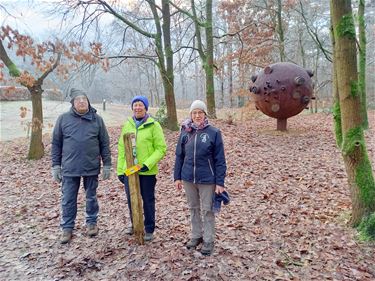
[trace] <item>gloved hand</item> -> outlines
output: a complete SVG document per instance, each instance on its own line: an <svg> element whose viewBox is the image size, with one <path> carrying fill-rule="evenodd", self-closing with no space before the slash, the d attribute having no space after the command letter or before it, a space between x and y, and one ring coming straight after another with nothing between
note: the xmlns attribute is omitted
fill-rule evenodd
<svg viewBox="0 0 375 281"><path fill-rule="evenodd" d="M118 178L120 182L124 184L125 182L125 176L123 175L118 175Z"/></svg>
<svg viewBox="0 0 375 281"><path fill-rule="evenodd" d="M57 165L56 165L52 167L52 175L54 180L59 183L62 181L61 166Z"/></svg>
<svg viewBox="0 0 375 281"><path fill-rule="evenodd" d="M111 166L104 166L103 169L102 173L103 173L102 175L102 179L105 180L106 180L110 178L111 170Z"/></svg>
<svg viewBox="0 0 375 281"><path fill-rule="evenodd" d="M217 194L218 193L214 193L213 199L212 210L215 214L219 213L221 209L221 203L223 202L224 205L228 205L230 202L230 198L228 193L226 192L228 191L224 191L224 192Z"/></svg>
<svg viewBox="0 0 375 281"><path fill-rule="evenodd" d="M145 165L143 164L142 168L138 171L140 172L146 172L150 169Z"/></svg>

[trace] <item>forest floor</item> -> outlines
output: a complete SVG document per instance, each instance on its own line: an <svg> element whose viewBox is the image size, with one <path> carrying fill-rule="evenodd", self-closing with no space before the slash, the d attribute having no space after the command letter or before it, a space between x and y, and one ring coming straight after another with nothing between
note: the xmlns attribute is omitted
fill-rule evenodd
<svg viewBox="0 0 375 281"><path fill-rule="evenodd" d="M223 207L216 219L216 242L213 256L203 257L199 251L188 250L183 246L189 237L189 214L184 193L175 191L172 179L175 146L179 132L165 131L168 148L167 156L161 161L157 185L157 227L154 241L139 246L133 236L125 235L124 230L129 221L128 211L122 186L114 174L110 180L99 182L98 196L100 204L99 235L93 239L86 236L84 221L84 192L80 189L76 227L72 241L64 246L59 243L60 186L52 180L50 170L50 137L47 133L44 138L46 157L37 161L25 160L28 148L28 140L24 138L0 143L1 160L0 167L0 244L0 280L320 280L375 280L375 245L359 242L355 229L348 227L351 205L346 175L341 155L335 144L331 114L320 113L315 115L304 114L288 119L288 132L277 132L275 120L255 113L246 121L236 120L232 126L222 119L213 122L223 133L228 167L226 185L231 197L231 203ZM369 156L375 168L375 111L369 113L371 128L366 133ZM109 127L113 163L117 157L117 141L120 131L120 126Z"/></svg>

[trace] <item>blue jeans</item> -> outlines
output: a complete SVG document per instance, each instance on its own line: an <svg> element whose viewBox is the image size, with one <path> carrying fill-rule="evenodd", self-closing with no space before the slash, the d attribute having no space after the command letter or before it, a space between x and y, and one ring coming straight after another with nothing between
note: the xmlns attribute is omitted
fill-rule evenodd
<svg viewBox="0 0 375 281"><path fill-rule="evenodd" d="M61 205L62 207L61 228L71 230L74 228L77 211L77 198L80 185L81 177L70 177L64 176L62 180L62 200ZM97 223L97 219L99 211L99 206L96 194L97 189L98 185L98 175L93 176L83 176L83 185L85 190L86 196L86 225L94 225Z"/></svg>
<svg viewBox="0 0 375 281"><path fill-rule="evenodd" d="M146 233L153 233L155 228L155 197L156 175L139 175L140 183L140 191L143 203L144 219L144 225ZM131 203L129 186L128 177L125 176L125 189L129 210L131 221L132 219Z"/></svg>

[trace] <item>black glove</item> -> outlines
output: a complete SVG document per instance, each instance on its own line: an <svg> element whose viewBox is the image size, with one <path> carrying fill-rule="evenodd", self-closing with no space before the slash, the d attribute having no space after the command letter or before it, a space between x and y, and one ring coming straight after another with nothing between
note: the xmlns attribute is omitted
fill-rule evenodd
<svg viewBox="0 0 375 281"><path fill-rule="evenodd" d="M118 178L120 182L124 184L125 182L125 176L123 175L118 175Z"/></svg>
<svg viewBox="0 0 375 281"><path fill-rule="evenodd" d="M143 165L141 169L140 168L139 172L146 172L150 169L145 165Z"/></svg>

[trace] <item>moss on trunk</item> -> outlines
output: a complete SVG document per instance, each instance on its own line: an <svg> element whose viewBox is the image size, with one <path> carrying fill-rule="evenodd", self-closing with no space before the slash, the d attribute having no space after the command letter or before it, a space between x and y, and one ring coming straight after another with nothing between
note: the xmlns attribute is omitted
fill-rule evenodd
<svg viewBox="0 0 375 281"><path fill-rule="evenodd" d="M335 122L334 123L335 129L336 143L338 147L341 147L342 143L342 133L341 116L340 105L339 101L337 101L334 103L333 110L333 117Z"/></svg>
<svg viewBox="0 0 375 281"><path fill-rule="evenodd" d="M362 127L351 128L347 133L346 133L342 147L342 152L345 157L351 158L353 162L357 162L355 166L354 176L356 185L359 187L359 191L360 199L364 205L370 212L375 210L375 185L373 176L372 171L371 164L368 157L365 141Z"/></svg>

